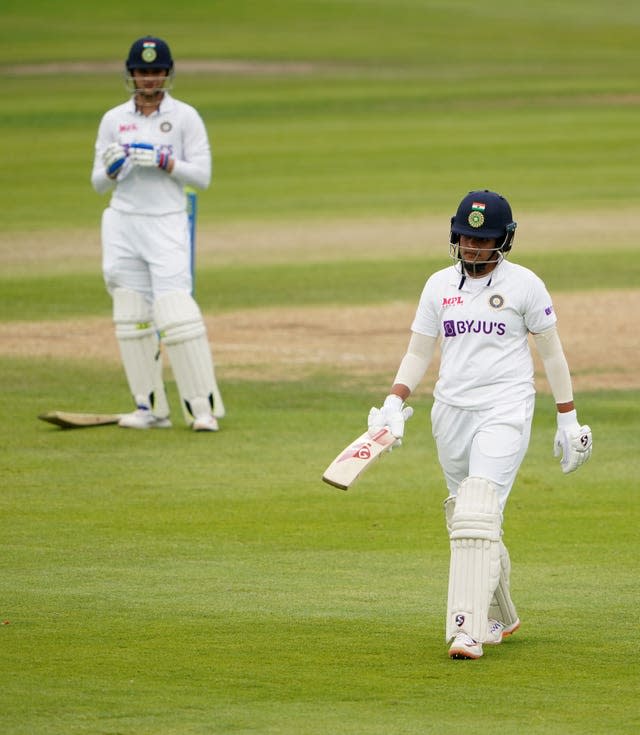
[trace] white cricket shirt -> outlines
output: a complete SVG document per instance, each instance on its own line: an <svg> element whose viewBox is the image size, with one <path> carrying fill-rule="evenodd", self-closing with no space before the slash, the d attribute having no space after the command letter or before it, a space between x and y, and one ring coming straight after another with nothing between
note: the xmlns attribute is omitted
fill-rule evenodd
<svg viewBox="0 0 640 735"><path fill-rule="evenodd" d="M92 184L98 193L103 193L115 187L109 204L113 209L127 213L149 215L159 215L185 211L186 207L185 185L203 189L207 188L211 178L211 151L205 126L198 112L191 106L175 99L166 92L158 111L146 117L136 111L133 99L106 112L100 123L95 148L95 155L91 178ZM128 159L115 181L107 176L102 157L105 148L114 141L126 145L136 142L152 144L169 152L174 159L174 168L171 174L156 167L131 166Z"/></svg>
<svg viewBox="0 0 640 735"><path fill-rule="evenodd" d="M468 409L485 409L500 404L519 401L535 393L533 363L527 337L529 332L538 333L550 328L557 322L550 295L542 280L530 270L519 265L503 260L490 275L482 279L466 278L460 289L461 275L458 266L453 265L433 274L425 284L411 329L415 332L441 339L441 358L439 376L434 389L434 398L447 404Z"/></svg>

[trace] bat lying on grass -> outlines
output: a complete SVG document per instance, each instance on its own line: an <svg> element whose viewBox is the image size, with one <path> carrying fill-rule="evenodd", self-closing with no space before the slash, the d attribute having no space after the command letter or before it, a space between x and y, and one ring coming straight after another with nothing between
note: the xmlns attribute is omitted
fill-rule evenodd
<svg viewBox="0 0 640 735"><path fill-rule="evenodd" d="M81 413L61 411L51 411L38 415L38 418L46 422L51 423L65 429L72 428L83 428L115 424L121 419L121 414L109 414Z"/></svg>
<svg viewBox="0 0 640 735"><path fill-rule="evenodd" d="M367 430L341 452L326 469L322 477L323 481L340 489L347 490L370 465L384 453L390 450L392 446L397 440L388 427L383 427L371 437Z"/></svg>

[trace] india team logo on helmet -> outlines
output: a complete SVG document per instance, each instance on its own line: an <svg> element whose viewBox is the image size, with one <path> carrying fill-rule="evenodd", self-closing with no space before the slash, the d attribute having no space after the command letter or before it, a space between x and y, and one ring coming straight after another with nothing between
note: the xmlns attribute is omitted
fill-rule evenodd
<svg viewBox="0 0 640 735"><path fill-rule="evenodd" d="M154 69L165 70L169 73L173 68L173 60L168 44L163 40L159 38L151 36L146 36L135 41L131 47L126 62L126 69L130 72L136 69Z"/></svg>
<svg viewBox="0 0 640 735"><path fill-rule="evenodd" d="M451 219L451 232L450 241L452 245L456 245L462 235L478 238L495 239L499 250L506 254L510 249L517 224L513 221L511 207L505 198L498 193L488 190L476 190L468 193L460 203L456 213Z"/></svg>
<svg viewBox="0 0 640 735"><path fill-rule="evenodd" d="M141 55L142 60L148 63L155 61L158 55L156 49L156 45L155 41L145 41L143 44L143 49Z"/></svg>
<svg viewBox="0 0 640 735"><path fill-rule="evenodd" d="M484 212L486 205L482 202L473 202L471 209L472 210L467 219L468 223L474 228L479 228L483 225L485 221Z"/></svg>

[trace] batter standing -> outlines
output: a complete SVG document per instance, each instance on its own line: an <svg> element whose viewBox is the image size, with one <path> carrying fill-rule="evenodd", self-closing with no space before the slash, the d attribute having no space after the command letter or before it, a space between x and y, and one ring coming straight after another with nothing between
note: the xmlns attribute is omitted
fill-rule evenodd
<svg viewBox="0 0 640 735"><path fill-rule="evenodd" d="M452 658L477 659L483 655L483 644L498 644L519 627L520 621L509 591L510 563L508 551L501 538L504 507L528 447L534 408L534 369L527 336L532 334L557 406L557 428L553 446L564 473L572 472L589 459L592 449L591 428L579 424L574 404L571 377L556 327L556 317L550 296L543 282L532 271L503 259L511 249L516 227L508 201L498 194L484 189L465 196L451 221L450 247L455 264L433 274L425 285L414 318L410 340L391 389L381 408L371 408L368 428L373 432L386 424L400 440L404 431L403 404L424 376L439 341L441 359L431 416L432 430L448 490L445 509L451 551L446 626L446 641L453 641L448 653Z"/></svg>
<svg viewBox="0 0 640 735"><path fill-rule="evenodd" d="M205 125L195 109L169 95L175 66L167 43L159 38L145 37L133 42L126 63L127 83L132 99L108 111L102 118L98 131L91 182L98 193L113 192L102 219L103 275L113 302L113 319L128 384L136 405L135 411L122 417L119 426L140 429L170 427L169 410L163 382L159 335L166 348L187 420L195 431L218 431L217 418L224 416L224 408L215 380L214 368L205 326L200 309L193 298L189 230L185 186L207 189L211 178L211 152Z"/></svg>

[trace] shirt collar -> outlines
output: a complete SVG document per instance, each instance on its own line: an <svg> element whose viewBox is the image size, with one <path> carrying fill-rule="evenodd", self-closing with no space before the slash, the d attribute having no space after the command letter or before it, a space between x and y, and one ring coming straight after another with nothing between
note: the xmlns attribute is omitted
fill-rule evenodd
<svg viewBox="0 0 640 735"><path fill-rule="evenodd" d="M504 277L506 260L503 256L498 264L491 273L491 277L487 285L493 286L502 281ZM451 268L451 275L449 283L456 286L456 289L460 287L461 280L463 280L463 272L461 263L456 263ZM464 290L464 283L467 279L469 277L465 275L462 287Z"/></svg>
<svg viewBox="0 0 640 735"><path fill-rule="evenodd" d="M168 92L164 92L164 96L157 111L152 114L157 115L166 114L172 110L175 106L175 101ZM133 114L140 114L136 112L134 96L132 95L128 103L128 111Z"/></svg>

